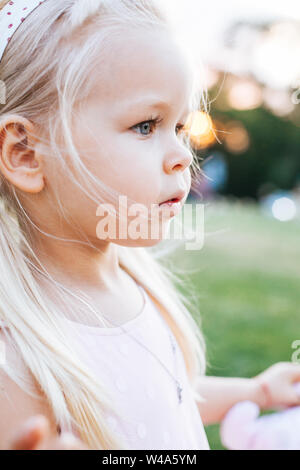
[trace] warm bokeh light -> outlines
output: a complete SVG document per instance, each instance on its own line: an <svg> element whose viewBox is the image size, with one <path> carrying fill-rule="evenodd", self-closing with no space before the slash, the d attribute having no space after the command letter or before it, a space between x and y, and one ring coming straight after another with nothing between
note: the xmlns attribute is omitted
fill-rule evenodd
<svg viewBox="0 0 300 470"><path fill-rule="evenodd" d="M216 139L212 120L210 116L206 113L202 111L197 111L190 114L186 123L185 128L189 135L191 143L195 149L200 149L205 148L213 144Z"/></svg>
<svg viewBox="0 0 300 470"><path fill-rule="evenodd" d="M246 129L242 125L242 124L238 122L233 121L226 124L226 133L224 134L224 138L225 144L228 150L233 153L238 154L246 152L248 150L250 143L250 138L248 133Z"/></svg>
<svg viewBox="0 0 300 470"><path fill-rule="evenodd" d="M290 93L286 90L277 90L269 88L266 88L263 93L264 105L273 112L272 113L278 116L285 116L292 112L294 108L294 105L291 99Z"/></svg>
<svg viewBox="0 0 300 470"><path fill-rule="evenodd" d="M228 91L228 101L231 106L235 109L240 110L247 110L254 109L261 106L263 100L262 95L262 91L259 85L253 81L248 80L244 79L240 79L231 85Z"/></svg>

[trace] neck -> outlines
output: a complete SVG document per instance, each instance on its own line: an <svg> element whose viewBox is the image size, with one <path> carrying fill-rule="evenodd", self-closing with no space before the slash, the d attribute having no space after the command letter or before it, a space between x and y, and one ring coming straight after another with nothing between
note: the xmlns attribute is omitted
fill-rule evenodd
<svg viewBox="0 0 300 470"><path fill-rule="evenodd" d="M56 240L51 240L39 239L34 248L35 253L41 264L54 279L67 287L89 290L95 289L105 292L112 291L113 287L120 278L121 274L121 269L119 263L117 246L112 243L103 243L100 248L96 248L76 242L64 242Z"/></svg>

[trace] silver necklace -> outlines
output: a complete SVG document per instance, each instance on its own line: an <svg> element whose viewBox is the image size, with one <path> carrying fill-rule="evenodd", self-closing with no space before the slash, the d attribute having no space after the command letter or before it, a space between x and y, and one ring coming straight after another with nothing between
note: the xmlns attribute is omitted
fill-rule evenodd
<svg viewBox="0 0 300 470"><path fill-rule="evenodd" d="M183 389L181 386L181 384L178 379L177 380L165 365L157 356L155 353L154 353L146 346L138 340L131 334L129 333L121 326L116 325L106 318L106 320L114 326L116 326L120 328L129 336L134 339L135 343L136 342L150 353L161 365L169 375L172 379L175 382L177 395L179 404L183 403L182 402L182 395ZM176 345L173 339L171 334L168 332L174 357L177 365L176 356ZM144 301L145 301L143 309L144 311L145 305L146 301L147 303L146 293L143 293ZM141 287L136 283L138 285L139 289Z"/></svg>
<svg viewBox="0 0 300 470"><path fill-rule="evenodd" d="M145 349L152 354L152 355L161 365L174 381L175 382L178 399L179 404L183 403L182 402L182 395L183 389L178 379L176 379L173 375L163 363L157 356L155 353L154 353L146 346L130 334L128 335L131 337L137 342ZM170 340L175 360L176 362L176 346L170 333L168 333ZM129 333L125 331L127 335Z"/></svg>

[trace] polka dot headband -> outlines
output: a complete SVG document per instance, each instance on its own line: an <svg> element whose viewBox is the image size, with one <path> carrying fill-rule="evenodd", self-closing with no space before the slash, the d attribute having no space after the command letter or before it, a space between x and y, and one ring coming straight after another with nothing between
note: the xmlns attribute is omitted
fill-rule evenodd
<svg viewBox="0 0 300 470"><path fill-rule="evenodd" d="M16 0L10 1L0 10L0 63L8 43L11 38L15 32L29 14L46 0Z"/></svg>

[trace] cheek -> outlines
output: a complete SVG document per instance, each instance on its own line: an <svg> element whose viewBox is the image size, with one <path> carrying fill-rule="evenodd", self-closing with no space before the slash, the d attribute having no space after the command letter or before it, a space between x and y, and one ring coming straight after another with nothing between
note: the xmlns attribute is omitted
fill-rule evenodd
<svg viewBox="0 0 300 470"><path fill-rule="evenodd" d="M118 190L121 194L125 194L128 198L133 200L133 201L147 205L156 202L158 199L160 191L160 175L156 172L154 168L149 169L141 166L137 166L133 164L131 167L123 168L122 177L119 183Z"/></svg>
<svg viewBox="0 0 300 470"><path fill-rule="evenodd" d="M92 126L93 131L93 135L99 135L96 138L97 145L87 137L80 135L80 141L77 141L82 157L83 162L91 173L105 185L112 189L113 194L110 198L107 194L99 192L99 198L109 203L115 204L114 199L119 195L125 195L132 200L146 205L158 201L160 192L160 179L161 173L158 159L154 157L159 155L156 148L137 140L132 135L125 133L117 132L108 127L101 130L101 137Z"/></svg>
<svg viewBox="0 0 300 470"><path fill-rule="evenodd" d="M125 195L130 199L139 203L150 204L157 201L160 191L160 175L158 162L154 162L153 152L144 152L140 146L133 145L127 142L123 142L123 145L115 146L109 149L106 158L102 156L98 159L102 162L95 169L97 177L110 187L121 195Z"/></svg>
<svg viewBox="0 0 300 470"><path fill-rule="evenodd" d="M184 179L186 183L187 190L190 191L191 187L191 185L192 181L190 168L188 168L184 173Z"/></svg>

